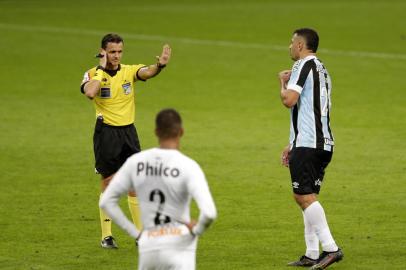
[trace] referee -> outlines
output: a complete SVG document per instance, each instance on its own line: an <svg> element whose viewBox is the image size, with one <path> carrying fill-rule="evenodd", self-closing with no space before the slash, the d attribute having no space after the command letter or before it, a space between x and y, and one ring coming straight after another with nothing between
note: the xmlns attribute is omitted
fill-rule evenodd
<svg viewBox="0 0 406 270"><path fill-rule="evenodd" d="M288 266L307 266L313 269L324 269L333 263L340 261L343 257L343 252L336 244L331 234L323 208L317 199L323 179L325 169L331 160L334 147L334 140L330 125L331 93L331 80L328 72L324 65L316 56L319 40L317 32L311 29L305 28L294 31L290 46L290 56L295 62L291 70L282 71L278 75L281 87L280 95L283 104L291 110L290 131L290 143L284 150L282 154L282 164L290 169L292 185L295 200L303 212L305 231L306 253L298 261L290 262ZM319 241L324 251L319 255Z"/></svg>
<svg viewBox="0 0 406 270"><path fill-rule="evenodd" d="M146 66L141 64L133 65L121 64L124 42L119 35L111 33L102 37L100 53L96 56L99 60L99 65L90 69L85 73L81 86L81 92L87 97L93 101L96 112L96 121L93 140L94 144L95 165L96 173L101 174L101 192L105 190L113 176L129 156L141 151L137 132L134 125L135 111L135 86L137 81L145 81L159 74L169 61L171 54L171 48L164 44L161 56L157 58L157 64ZM100 218L102 234L101 247L106 248L118 248L111 231L111 220L101 208L100 210ZM128 203L134 224L140 231L141 227L139 205L134 192L128 192Z"/></svg>

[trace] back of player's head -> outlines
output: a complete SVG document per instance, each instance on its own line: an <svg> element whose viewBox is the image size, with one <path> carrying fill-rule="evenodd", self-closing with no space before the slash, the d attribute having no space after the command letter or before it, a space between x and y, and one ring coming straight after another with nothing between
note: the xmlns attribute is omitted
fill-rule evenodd
<svg viewBox="0 0 406 270"><path fill-rule="evenodd" d="M182 120L180 115L176 110L169 108L168 109L164 109L159 112L156 117L156 132L157 136L161 139L164 139L175 138L182 134Z"/></svg>
<svg viewBox="0 0 406 270"><path fill-rule="evenodd" d="M294 31L294 34L296 34L299 36L303 37L306 41L306 47L314 53L317 51L319 42L319 37L316 31L312 29L308 28L302 28Z"/></svg>
<svg viewBox="0 0 406 270"><path fill-rule="evenodd" d="M102 38L101 44L101 48L105 49L107 48L107 44L111 42L112 43L124 43L123 38L117 34L113 33L110 33L106 35Z"/></svg>

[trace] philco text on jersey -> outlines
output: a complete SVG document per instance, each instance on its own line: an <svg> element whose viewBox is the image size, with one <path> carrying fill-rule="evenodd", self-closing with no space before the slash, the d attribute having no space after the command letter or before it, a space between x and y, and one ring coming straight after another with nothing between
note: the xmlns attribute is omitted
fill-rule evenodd
<svg viewBox="0 0 406 270"><path fill-rule="evenodd" d="M152 165L147 162L145 163L140 161L137 165L137 175L139 175L144 172L146 176L161 176L170 177L168 176L174 177L174 178L179 176L181 174L180 173L179 169L175 168L171 168L161 163L156 162L155 165Z"/></svg>

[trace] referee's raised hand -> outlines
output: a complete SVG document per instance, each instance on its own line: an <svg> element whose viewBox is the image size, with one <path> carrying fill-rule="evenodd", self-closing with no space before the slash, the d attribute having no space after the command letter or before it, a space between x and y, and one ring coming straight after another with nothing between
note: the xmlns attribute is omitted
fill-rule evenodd
<svg viewBox="0 0 406 270"><path fill-rule="evenodd" d="M171 56L171 47L167 44L165 44L162 51L161 56L157 56L157 60L159 65L161 66L165 66L169 61Z"/></svg>
<svg viewBox="0 0 406 270"><path fill-rule="evenodd" d="M99 59L99 67L100 65L103 69L106 68L107 62L107 53L105 49L101 48L100 51L99 55L102 56Z"/></svg>

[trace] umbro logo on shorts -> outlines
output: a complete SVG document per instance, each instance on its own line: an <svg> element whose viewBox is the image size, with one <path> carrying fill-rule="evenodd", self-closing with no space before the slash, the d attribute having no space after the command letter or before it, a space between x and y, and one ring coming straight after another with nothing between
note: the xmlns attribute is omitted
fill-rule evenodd
<svg viewBox="0 0 406 270"><path fill-rule="evenodd" d="M299 183L297 182L293 182L292 185L294 189L300 188L299 187Z"/></svg>
<svg viewBox="0 0 406 270"><path fill-rule="evenodd" d="M321 186L322 182L321 183L320 179L315 180L315 184L314 182L315 186Z"/></svg>

